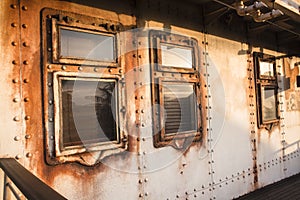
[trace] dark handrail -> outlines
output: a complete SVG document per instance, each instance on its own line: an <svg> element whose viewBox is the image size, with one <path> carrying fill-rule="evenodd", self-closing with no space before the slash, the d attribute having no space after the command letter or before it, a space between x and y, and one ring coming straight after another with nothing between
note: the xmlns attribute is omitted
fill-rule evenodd
<svg viewBox="0 0 300 200"><path fill-rule="evenodd" d="M54 190L31 173L14 159L12 158L0 158L0 167L5 173L13 182L18 188L26 197L27 199L32 200L66 200L66 198L61 195Z"/></svg>

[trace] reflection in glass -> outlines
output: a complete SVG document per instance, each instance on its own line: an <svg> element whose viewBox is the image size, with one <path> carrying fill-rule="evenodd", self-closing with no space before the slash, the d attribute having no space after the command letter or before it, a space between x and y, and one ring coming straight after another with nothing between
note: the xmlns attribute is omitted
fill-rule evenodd
<svg viewBox="0 0 300 200"><path fill-rule="evenodd" d="M262 87L262 110L263 122L266 122L271 120L275 120L277 119L276 108L275 88Z"/></svg>
<svg viewBox="0 0 300 200"><path fill-rule="evenodd" d="M261 76L275 77L274 76L274 72L273 63L271 62L264 62L260 61L259 64L260 77Z"/></svg>
<svg viewBox="0 0 300 200"><path fill-rule="evenodd" d="M193 65L192 48L176 46L172 45L161 44L161 48L162 64L163 66L174 67L183 68L192 69Z"/></svg>
<svg viewBox="0 0 300 200"><path fill-rule="evenodd" d="M171 84L164 84L163 91L164 107L165 111L164 115L165 121L165 134L171 134L179 132L190 131L196 130L196 100L194 92L194 84L190 83L185 83L175 84L169 83Z"/></svg>
<svg viewBox="0 0 300 200"><path fill-rule="evenodd" d="M116 123L114 118L115 108L115 96L114 91L115 85L115 81L94 81L76 80L61 80L61 98L62 120L62 142L64 147L100 142L114 141L117 140L117 136Z"/></svg>
<svg viewBox="0 0 300 200"><path fill-rule="evenodd" d="M60 55L63 57L68 57L86 59L94 60L107 61L114 62L114 36L109 36L89 33L70 30L60 28Z"/></svg>

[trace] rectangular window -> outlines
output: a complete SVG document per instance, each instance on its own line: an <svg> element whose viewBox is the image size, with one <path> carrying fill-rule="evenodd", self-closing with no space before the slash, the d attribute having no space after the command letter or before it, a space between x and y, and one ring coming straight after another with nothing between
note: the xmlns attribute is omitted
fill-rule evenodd
<svg viewBox="0 0 300 200"><path fill-rule="evenodd" d="M196 106L197 104L195 96L195 87L193 83L164 82L162 91L163 97L163 103L165 111L164 113L165 134L168 135L190 131L197 131L196 114Z"/></svg>
<svg viewBox="0 0 300 200"><path fill-rule="evenodd" d="M184 68L188 69L192 69L193 59L193 53L192 48L183 47L172 45L165 44L161 44L161 53L162 59L161 57L162 62L162 66L169 67Z"/></svg>
<svg viewBox="0 0 300 200"><path fill-rule="evenodd" d="M278 109L277 96L277 79L276 74L275 57L265 54L254 52L254 61L255 73L256 87L257 105L258 111L257 109L258 123L259 127L279 121Z"/></svg>
<svg viewBox="0 0 300 200"><path fill-rule="evenodd" d="M114 37L97 33L93 33L76 30L72 30L61 27L60 30L60 57L65 58L76 58L90 60L95 60L111 62L115 62L114 47Z"/></svg>
<svg viewBox="0 0 300 200"><path fill-rule="evenodd" d="M116 80L110 80L85 79L61 77L59 78L61 89L60 100L60 106L62 122L62 138L61 145L63 148L75 146L88 145L93 143L113 141L117 142L118 138L116 123L116 93L115 95L116 87Z"/></svg>
<svg viewBox="0 0 300 200"><path fill-rule="evenodd" d="M125 115L119 115L120 111L125 109L125 101L124 97L125 89L123 82L124 78L124 63L121 65L121 60L116 58L121 54L118 50L119 43L117 34L122 26L120 22L47 8L42 10L42 33L43 55L43 70L45 135L47 156L46 155L47 163L55 165L59 163L70 162L78 162L84 165L94 165L107 156L126 151L127 139L127 134L124 130L124 119Z"/></svg>
<svg viewBox="0 0 300 200"><path fill-rule="evenodd" d="M59 21L53 17L51 26L52 28L52 59L54 63L65 64L93 65L108 67L106 66L117 67L117 58L118 54L116 41L117 41L117 37L115 32L109 32L100 27L94 27L88 26L84 24L77 24L73 23L72 25L63 21Z"/></svg>
<svg viewBox="0 0 300 200"><path fill-rule="evenodd" d="M276 89L273 87L266 86L262 86L262 119L263 123L270 121L276 120L277 119L276 96Z"/></svg>
<svg viewBox="0 0 300 200"><path fill-rule="evenodd" d="M184 143L189 138L194 138L188 141L198 141L201 139L202 131L202 114L200 110L200 96L202 88L200 86L199 82L200 80L198 62L198 49L196 40L185 36L159 31L150 31L150 50L152 69L152 94L153 109L154 114L153 118L154 124L154 146L159 147L169 145L173 146L177 148L183 148L179 145ZM175 142L179 140L182 142Z"/></svg>

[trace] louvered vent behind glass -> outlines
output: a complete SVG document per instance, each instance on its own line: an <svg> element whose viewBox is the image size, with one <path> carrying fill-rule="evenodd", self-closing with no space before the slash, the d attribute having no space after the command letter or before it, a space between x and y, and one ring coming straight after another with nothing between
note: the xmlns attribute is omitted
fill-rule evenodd
<svg viewBox="0 0 300 200"><path fill-rule="evenodd" d="M170 83L164 84L163 91L164 107L165 111L164 115L165 123L165 134L173 134L178 132L195 131L196 129L196 102L194 90L194 83Z"/></svg>

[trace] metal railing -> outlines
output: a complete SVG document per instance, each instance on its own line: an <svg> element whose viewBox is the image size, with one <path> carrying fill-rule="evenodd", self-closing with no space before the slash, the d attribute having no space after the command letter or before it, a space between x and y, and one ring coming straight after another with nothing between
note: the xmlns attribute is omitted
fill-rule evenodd
<svg viewBox="0 0 300 200"><path fill-rule="evenodd" d="M4 181L3 200L6 200L7 196L8 189L10 190L17 200L25 199L20 197L18 193L13 184L19 189L26 199L33 200L65 200L67 199L47 185L20 164L13 158L0 158L0 167L4 172ZM8 177L13 183L8 181Z"/></svg>

